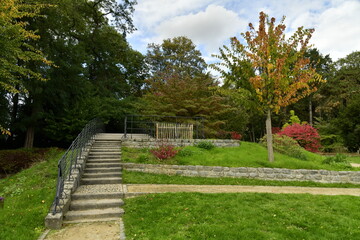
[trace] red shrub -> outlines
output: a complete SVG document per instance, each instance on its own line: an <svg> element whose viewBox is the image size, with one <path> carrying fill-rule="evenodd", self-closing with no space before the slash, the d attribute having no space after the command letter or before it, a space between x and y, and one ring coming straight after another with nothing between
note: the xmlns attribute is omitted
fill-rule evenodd
<svg viewBox="0 0 360 240"><path fill-rule="evenodd" d="M151 153L156 157L161 160L168 159L173 157L178 153L178 149L177 151L174 146L170 145L161 145L161 146L155 149L150 150Z"/></svg>
<svg viewBox="0 0 360 240"><path fill-rule="evenodd" d="M301 125L297 123L296 123L286 127L279 132L278 135L285 135L290 137L296 140L299 144L301 146L307 150L313 152L318 152L320 147L321 147L320 142L320 137L316 129L313 127L307 124L303 124Z"/></svg>
<svg viewBox="0 0 360 240"><path fill-rule="evenodd" d="M279 127L272 127L272 134L276 134L280 132L281 130L281 128Z"/></svg>
<svg viewBox="0 0 360 240"><path fill-rule="evenodd" d="M231 139L237 140L241 140L242 136L241 134L235 131L234 131L230 133L231 135Z"/></svg>

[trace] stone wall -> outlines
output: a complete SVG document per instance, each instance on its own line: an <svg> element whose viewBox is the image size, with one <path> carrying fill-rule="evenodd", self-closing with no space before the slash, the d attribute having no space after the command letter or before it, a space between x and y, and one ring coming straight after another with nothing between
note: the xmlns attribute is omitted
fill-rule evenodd
<svg viewBox="0 0 360 240"><path fill-rule="evenodd" d="M69 180L64 180L64 187L62 195L64 197L60 200L57 213L55 214L52 213L54 209L52 205L50 211L45 218L45 227L52 229L59 229L62 227L63 219L64 215L68 212L70 206L71 200L71 194L75 192L80 185L80 179L83 172L85 168L85 164L90 151L91 147L95 140L90 140L86 145L85 149L82 152L77 161L76 166L72 170Z"/></svg>
<svg viewBox="0 0 360 240"><path fill-rule="evenodd" d="M123 163L123 169L131 171L160 174L176 175L198 177L209 177L216 178L220 177L243 178L249 178L267 180L290 181L310 181L324 183L349 183L360 184L360 171L339 171L317 170L293 169L269 168L261 168L239 167L235 168L212 166L197 166L175 165L157 165L145 164Z"/></svg>
<svg viewBox="0 0 360 240"><path fill-rule="evenodd" d="M215 146L220 147L233 147L240 146L240 141L238 140L222 139L175 139L159 140L153 139L149 138L151 139L122 139L122 146L126 147L141 148L153 148L157 147L161 144L164 143L173 145L179 147L195 145L200 142L203 141L207 141L213 143Z"/></svg>

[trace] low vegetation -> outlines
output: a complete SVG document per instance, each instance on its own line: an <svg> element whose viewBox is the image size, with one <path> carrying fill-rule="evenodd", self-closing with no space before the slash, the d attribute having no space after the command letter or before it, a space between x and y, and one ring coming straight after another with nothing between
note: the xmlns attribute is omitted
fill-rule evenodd
<svg viewBox="0 0 360 240"><path fill-rule="evenodd" d="M38 149L36 148L32 149L26 148L21 149L11 150L0 150L0 178L16 173L24 169L28 168L36 162L43 161L46 154L49 149Z"/></svg>
<svg viewBox="0 0 360 240"><path fill-rule="evenodd" d="M4 208L0 209L0 224L1 228L0 235L0 239L13 240L26 240L37 239L44 230L44 218L48 212L55 195L57 174L57 163L63 152L57 149L50 149L45 153L41 159L37 159L31 168L23 170L15 175L0 180L0 197L5 197Z"/></svg>
<svg viewBox="0 0 360 240"><path fill-rule="evenodd" d="M137 197L126 200L124 220L127 239L224 239L306 239L360 239L359 219L360 215L360 198L351 196L326 196L303 194L267 194L251 193L231 194L167 193L165 194L154 194Z"/></svg>
<svg viewBox="0 0 360 240"><path fill-rule="evenodd" d="M313 153L302 150L300 157L296 158L279 152L275 154L275 162L269 162L267 159L267 153L266 148L256 143L246 142L242 142L240 147L222 148L216 148L208 149L191 146L181 148L176 156L170 159L160 160L151 154L148 149L123 148L123 162L130 162L154 164L167 164L190 165L224 166L229 167L264 167L277 168L300 169L314 169L337 170L355 170L346 161L340 164L323 161L326 157Z"/></svg>

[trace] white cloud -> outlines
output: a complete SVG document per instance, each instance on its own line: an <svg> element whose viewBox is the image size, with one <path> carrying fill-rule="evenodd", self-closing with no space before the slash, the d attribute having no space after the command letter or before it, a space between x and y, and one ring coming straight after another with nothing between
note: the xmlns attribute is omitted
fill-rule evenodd
<svg viewBox="0 0 360 240"><path fill-rule="evenodd" d="M330 56L335 60L344 57L354 51L360 51L360 1L347 1L336 7L330 8L320 14L312 42L313 42L318 49L324 54L330 53Z"/></svg>
<svg viewBox="0 0 360 240"><path fill-rule="evenodd" d="M241 19L235 12L228 10L221 6L209 5L206 9L195 14L184 15L175 17L164 22L157 27L155 31L157 32L158 39L163 39L178 36L186 36L193 40L194 43L203 47L209 52L214 52L229 38L241 32L246 28L247 22Z"/></svg>
<svg viewBox="0 0 360 240"><path fill-rule="evenodd" d="M153 26L167 19L178 15L182 15L189 12L198 10L211 2L211 0L140 0L136 6L135 15L135 24L139 25L145 28L153 28Z"/></svg>
<svg viewBox="0 0 360 240"><path fill-rule="evenodd" d="M138 4L135 8L134 22L139 31L129 36L129 40L135 49L145 53L147 44L152 42L161 43L163 39L183 35L190 37L200 49L207 61L211 61L210 54L214 52L224 44L229 45L229 38L235 35L239 37L239 33L247 30L248 23L251 22L257 25L259 12L263 10L271 17L276 17L278 23L283 15L286 15L287 37L298 27L315 28L315 32L311 41L323 54L329 54L335 60L352 52L360 50L360 0L303 0L299 1L281 0L195 0L138 0Z"/></svg>

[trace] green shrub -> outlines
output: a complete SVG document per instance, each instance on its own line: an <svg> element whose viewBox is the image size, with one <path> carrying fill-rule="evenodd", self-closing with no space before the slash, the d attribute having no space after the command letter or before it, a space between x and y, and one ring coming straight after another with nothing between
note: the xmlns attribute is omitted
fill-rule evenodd
<svg viewBox="0 0 360 240"><path fill-rule="evenodd" d="M184 149L181 149L178 153L179 156L184 157L190 156L194 155L195 152L191 149L187 148L182 148Z"/></svg>
<svg viewBox="0 0 360 240"><path fill-rule="evenodd" d="M273 146L275 151L295 158L303 160L307 160L307 155L306 157L305 151L297 142L297 141L292 138L285 135L281 135L275 134L273 136ZM266 147L267 146L266 135L260 140L260 144Z"/></svg>
<svg viewBox="0 0 360 240"><path fill-rule="evenodd" d="M208 141L200 141L200 142L196 144L196 147L208 150L210 150L216 147L215 146L213 143L212 143Z"/></svg>
<svg viewBox="0 0 360 240"><path fill-rule="evenodd" d="M323 162L325 164L331 164L344 163L348 163L347 158L345 155L341 154L336 154L335 156L331 156L324 159Z"/></svg>
<svg viewBox="0 0 360 240"><path fill-rule="evenodd" d="M140 154L137 158L137 162L142 163L144 163L148 161L149 160L149 156L146 154Z"/></svg>

